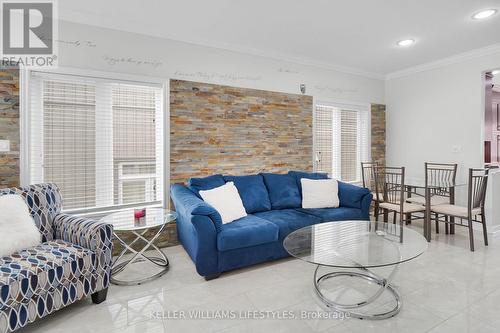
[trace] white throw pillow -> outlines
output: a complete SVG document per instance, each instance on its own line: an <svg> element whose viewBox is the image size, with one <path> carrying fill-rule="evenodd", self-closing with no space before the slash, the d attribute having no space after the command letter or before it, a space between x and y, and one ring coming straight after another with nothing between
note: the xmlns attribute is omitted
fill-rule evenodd
<svg viewBox="0 0 500 333"><path fill-rule="evenodd" d="M301 179L302 191L302 208L334 208L339 207L338 188L338 182L333 179L327 179L315 180L303 178Z"/></svg>
<svg viewBox="0 0 500 333"><path fill-rule="evenodd" d="M0 246L0 256L8 256L17 251L33 247L41 243L41 235L32 217L29 212L29 208L24 200L20 195L0 195L0 233L1 237Z"/></svg>
<svg viewBox="0 0 500 333"><path fill-rule="evenodd" d="M222 219L222 223L228 223L241 218L247 216L245 209L238 191L233 182L229 182L224 185L210 190L201 190L199 193L203 200L215 208L220 214Z"/></svg>

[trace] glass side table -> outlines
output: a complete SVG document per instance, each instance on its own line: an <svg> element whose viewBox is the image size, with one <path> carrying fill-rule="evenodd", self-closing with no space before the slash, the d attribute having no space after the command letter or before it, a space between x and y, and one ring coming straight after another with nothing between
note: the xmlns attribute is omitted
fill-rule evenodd
<svg viewBox="0 0 500 333"><path fill-rule="evenodd" d="M137 285L145 282L150 281L163 275L168 271L169 266L169 262L163 251L156 246L154 242L161 234L169 223L175 220L177 216L176 212L160 208L145 208L145 216L138 219L135 218L135 211L131 209L118 212L112 213L102 218L101 221L113 225L114 231L114 236L120 243L123 247L122 251L113 261L110 282L119 285ZM147 275L141 278L125 280L116 277L117 274L121 273L134 263L141 262L146 261L160 268L159 272ZM127 240L119 236L118 232L125 233L129 233L133 235L132 240ZM140 244L141 240L144 245L140 251L134 250L134 245ZM151 235L147 232L154 228L159 227L158 231ZM144 253L149 250L154 250L154 255ZM126 258L125 255L131 253L131 258Z"/></svg>

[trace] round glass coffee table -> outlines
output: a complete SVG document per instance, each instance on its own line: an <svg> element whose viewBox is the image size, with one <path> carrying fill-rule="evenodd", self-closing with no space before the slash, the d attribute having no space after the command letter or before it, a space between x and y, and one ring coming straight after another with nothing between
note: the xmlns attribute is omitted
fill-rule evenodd
<svg viewBox="0 0 500 333"><path fill-rule="evenodd" d="M395 316L401 309L401 295L391 283L396 273L399 264L414 259L426 251L427 247L427 242L423 236L414 230L395 224L365 221L335 221L305 227L291 233L284 239L284 247L289 254L304 261L317 265L314 275L314 285L315 291L321 301L329 308L347 313L351 316L362 319L383 319ZM370 295L354 302L339 301L327 295L329 291L326 285L328 280L346 276L350 278L362 279L377 287ZM392 295L395 301L394 307L380 311L368 311L368 306L377 300L386 290ZM392 270L386 278L374 273L371 268L391 266ZM335 271L322 274L318 273L323 266Z"/></svg>
<svg viewBox="0 0 500 333"><path fill-rule="evenodd" d="M118 212L112 213L102 218L101 221L113 225L115 239L117 239L123 247L122 251L113 261L110 282L120 285L135 285L143 283L159 277L166 273L169 267L169 262L163 251L156 246L153 242L161 235L168 223L175 220L177 216L176 212L159 208L146 208L144 217L138 218L135 217L135 211L131 209ZM148 274L144 277L124 280L116 276L134 263L148 261L155 266L161 269L157 272L152 274ZM125 239L122 233L129 233L133 237ZM154 251L155 256L145 252L149 250ZM149 231L154 228L159 228L156 232L152 233ZM137 247L140 243L144 244L138 252ZM124 256L131 253L131 257Z"/></svg>

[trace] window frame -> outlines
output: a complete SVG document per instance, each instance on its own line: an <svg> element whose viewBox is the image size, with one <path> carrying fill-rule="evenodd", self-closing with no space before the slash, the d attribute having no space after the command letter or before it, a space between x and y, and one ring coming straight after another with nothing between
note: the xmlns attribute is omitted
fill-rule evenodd
<svg viewBox="0 0 500 333"><path fill-rule="evenodd" d="M87 78L123 81L131 83L129 84L156 85L161 88L160 105L163 115L163 176L162 178L163 194L159 204L153 204L156 206L160 206L166 209L170 209L170 124L169 93L170 78L143 76L138 75L80 69L68 67L59 67L55 69L35 68L28 68L21 66L20 71L20 159L20 182L21 186L27 186L31 184L30 171L32 163L30 155L31 131L30 125L31 115L31 104L30 93L31 86L30 77L33 72L48 74L89 77ZM67 211L69 212L82 215L94 215L97 213L102 213L116 211L118 207L114 206L112 207L98 208L93 210L85 209ZM146 204L134 204L130 205L122 205L118 210L139 206L149 206Z"/></svg>
<svg viewBox="0 0 500 333"><path fill-rule="evenodd" d="M366 127L367 125L367 134L366 138L368 161L370 161L372 157L371 154L371 130L372 132L371 123L371 104L369 103L346 101L338 101L313 99L313 117L312 115L313 122L312 134L313 136L313 145L312 154L313 170L317 173L317 166L316 159L317 161L316 150L317 145L316 132L317 127L316 120L316 110L318 105L329 107L342 109L346 109L351 111L362 112L366 112L367 116ZM361 184L362 180L358 179L354 181L343 181L345 182L355 184ZM360 172L357 172L357 177L361 178ZM335 136L335 130L333 130L333 136ZM360 164L356 167L360 169ZM334 167L332 162L332 169ZM342 181L344 180L338 179Z"/></svg>

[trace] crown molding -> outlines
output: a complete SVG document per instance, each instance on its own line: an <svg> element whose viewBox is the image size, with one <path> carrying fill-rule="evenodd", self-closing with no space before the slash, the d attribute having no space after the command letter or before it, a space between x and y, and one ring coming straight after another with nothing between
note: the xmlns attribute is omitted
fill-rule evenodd
<svg viewBox="0 0 500 333"><path fill-rule="evenodd" d="M352 67L337 65L330 63L318 61L308 57L301 57L283 53L271 51L268 51L240 46L231 45L222 43L210 42L202 40L179 40L163 37L159 37L161 38L194 45L208 47L237 53L245 55L250 55L279 61L283 61L308 66L315 67L321 69L325 69L342 73L359 76L371 79L384 80L386 79L386 75L380 73L367 71Z"/></svg>
<svg viewBox="0 0 500 333"><path fill-rule="evenodd" d="M439 68L449 65L455 64L480 57L489 55L500 52L500 43L499 43L476 49L462 53L458 54L435 61L426 63L391 73L386 75L385 78L387 80L399 78L418 73Z"/></svg>
<svg viewBox="0 0 500 333"><path fill-rule="evenodd" d="M296 56L284 53L229 44L200 39L177 39L165 36L160 33L149 34L141 32L137 32L141 26L132 21L125 27L118 28L110 25L107 21L100 20L91 24L83 21L71 11L65 10L66 17L60 20L70 23L84 25L88 25L101 28L132 33L171 41L179 43L189 44L197 46L207 47L246 55L250 55L280 61L282 61L334 71L346 74L359 76L371 79L384 80L386 74L368 71L352 67L332 64L333 63L323 62L307 57Z"/></svg>

